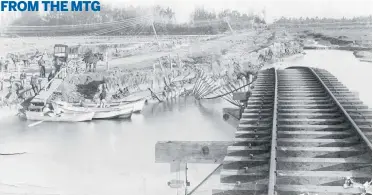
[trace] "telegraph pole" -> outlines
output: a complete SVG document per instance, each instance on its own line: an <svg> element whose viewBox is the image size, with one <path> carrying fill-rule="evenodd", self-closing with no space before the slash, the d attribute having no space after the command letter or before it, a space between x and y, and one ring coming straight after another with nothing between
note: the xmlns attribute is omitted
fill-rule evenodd
<svg viewBox="0 0 373 195"><path fill-rule="evenodd" d="M160 45L159 41L156 30L155 29L154 22L152 22L152 28L156 38L158 45L159 47Z"/></svg>
<svg viewBox="0 0 373 195"><path fill-rule="evenodd" d="M229 22L228 18L225 18L225 22L226 21L231 32L234 33L234 32Z"/></svg>

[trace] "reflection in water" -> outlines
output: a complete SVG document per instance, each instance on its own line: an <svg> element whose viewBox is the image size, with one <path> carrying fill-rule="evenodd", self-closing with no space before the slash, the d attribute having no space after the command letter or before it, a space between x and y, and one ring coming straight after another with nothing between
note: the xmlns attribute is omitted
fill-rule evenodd
<svg viewBox="0 0 373 195"><path fill-rule="evenodd" d="M145 108L142 114L146 116L152 116L156 115L160 113L173 112L173 111L182 112L185 110L188 105L193 105L193 99L192 99L189 97L181 97L179 98L174 98L164 102L148 104Z"/></svg>
<svg viewBox="0 0 373 195"><path fill-rule="evenodd" d="M210 117L210 118L214 116L216 114L212 111L214 110L211 110L205 107L200 103L202 102L198 102L198 107L200 112L203 113L204 116Z"/></svg>

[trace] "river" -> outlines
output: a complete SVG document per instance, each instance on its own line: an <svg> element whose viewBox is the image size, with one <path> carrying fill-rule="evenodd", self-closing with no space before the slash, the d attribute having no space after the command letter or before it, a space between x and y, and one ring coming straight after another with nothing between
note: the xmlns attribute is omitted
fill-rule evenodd
<svg viewBox="0 0 373 195"><path fill-rule="evenodd" d="M99 121L71 124L62 123L58 124L45 122L33 127L27 127L32 122L22 121L15 117L0 118L0 153L25 152L25 154L12 156L0 156L0 194L27 194L92 195L121 195L125 194L144 195L168 195L183 194L181 190L172 189L166 185L168 181L179 177L184 178L183 172L179 175L170 172L170 165L154 163L154 147L156 142L172 140L185 141L230 141L234 136L235 129L222 120L222 108L231 106L222 100L206 101L199 102L190 97L157 104L150 104L146 106L142 114L133 115L132 120ZM307 65L327 69L352 90L357 91L364 102L371 107L372 97L372 63L361 62L354 57L352 52L325 50L308 50L303 57L284 62L281 64ZM190 190L218 165L210 165L190 164L188 178L191 183ZM219 180L219 175L215 175L194 194L199 195L211 195L211 188L215 187Z"/></svg>

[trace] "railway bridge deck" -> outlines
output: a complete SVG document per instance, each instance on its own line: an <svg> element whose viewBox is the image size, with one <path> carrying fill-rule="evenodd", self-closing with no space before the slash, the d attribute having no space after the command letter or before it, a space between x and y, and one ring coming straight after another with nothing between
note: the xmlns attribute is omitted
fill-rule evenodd
<svg viewBox="0 0 373 195"><path fill-rule="evenodd" d="M212 190L214 195L245 195L249 194L288 195L298 195L304 193L323 195L346 195L361 194L367 192L363 187L353 183L363 183L371 181L372 163L372 111L354 93L350 91L331 74L325 70L306 67L290 67L283 70L269 69L259 72L254 88L240 119L234 139L230 142L159 142L156 146L156 162L203 163L211 163L220 164L220 188Z"/></svg>

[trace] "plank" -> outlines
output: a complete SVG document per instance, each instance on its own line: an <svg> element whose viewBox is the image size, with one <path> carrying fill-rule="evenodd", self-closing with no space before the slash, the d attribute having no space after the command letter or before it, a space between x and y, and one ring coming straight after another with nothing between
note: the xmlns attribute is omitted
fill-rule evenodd
<svg viewBox="0 0 373 195"><path fill-rule="evenodd" d="M264 181L261 183L255 183L251 182L245 183L241 183L240 185L234 184L224 183L219 186L219 188L215 189L212 190L212 194L215 195L229 195L227 194L236 195L246 195L250 194L263 195L268 193L265 193L267 189L267 185L268 181Z"/></svg>
<svg viewBox="0 0 373 195"><path fill-rule="evenodd" d="M227 153L227 148L235 142L223 141L168 141L166 142L157 142L155 146L155 163L169 163L173 162L194 163L222 164L223 160Z"/></svg>
<svg viewBox="0 0 373 195"><path fill-rule="evenodd" d="M277 175L280 176L302 177L334 177L341 178L347 177L360 178L366 178L371 177L371 173L367 173L356 171L284 171L280 170L282 171L277 171Z"/></svg>
<svg viewBox="0 0 373 195"><path fill-rule="evenodd" d="M276 188L277 191L292 192L311 192L315 193L336 194L356 194L364 192L360 189L356 188L343 188L343 186L330 186L310 185L277 185Z"/></svg>
<svg viewBox="0 0 373 195"><path fill-rule="evenodd" d="M30 102L43 102L49 98L53 93L53 92L57 90L58 87L62 84L63 80L61 79L54 79L51 83L51 87L47 90L41 90L38 95L34 97L34 99ZM46 85L45 87L47 87Z"/></svg>

